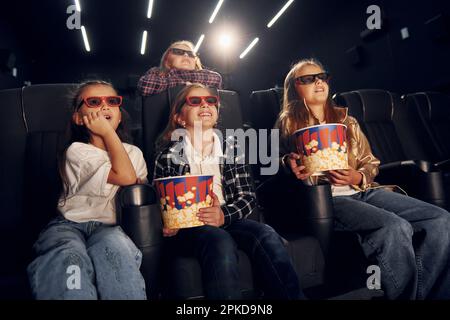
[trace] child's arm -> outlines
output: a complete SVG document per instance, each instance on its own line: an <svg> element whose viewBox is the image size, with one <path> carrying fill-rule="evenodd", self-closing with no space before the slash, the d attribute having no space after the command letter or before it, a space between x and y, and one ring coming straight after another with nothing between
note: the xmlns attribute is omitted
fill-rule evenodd
<svg viewBox="0 0 450 320"><path fill-rule="evenodd" d="M147 96L159 93L164 91L168 89L168 82L167 75L162 73L160 69L155 67L147 71L139 80L137 85L139 93L143 96Z"/></svg>
<svg viewBox="0 0 450 320"><path fill-rule="evenodd" d="M213 191L212 193L213 203L211 207L201 208L197 214L198 219L204 223L208 225L219 227L221 227L225 222L224 214L221 208L219 200L217 196Z"/></svg>
<svg viewBox="0 0 450 320"><path fill-rule="evenodd" d="M246 165L236 165L233 172L235 179L233 191L233 202L221 206L222 211L224 214L224 227L239 219L243 219L250 215L256 206L256 196L254 192L253 185L250 174Z"/></svg>
<svg viewBox="0 0 450 320"><path fill-rule="evenodd" d="M207 69L197 70L188 70L174 69L170 72L175 75L176 79L180 79L184 82L196 83L200 83L206 86L213 87L218 89L222 89L222 78L220 74L216 72ZM181 83L176 83L179 84Z"/></svg>
<svg viewBox="0 0 450 320"><path fill-rule="evenodd" d="M112 167L109 173L107 182L111 184L122 186L130 185L136 183L137 179L136 173L131 161L120 139L114 129L103 116L100 111L91 113L88 115L83 116L83 121L86 126L92 133L102 137L104 143L109 155Z"/></svg>
<svg viewBox="0 0 450 320"><path fill-rule="evenodd" d="M356 168L349 167L349 169L343 170L328 171L328 177L333 184L338 185L352 185L355 190L366 190L374 180L374 179L378 173L379 169L378 169L380 162L372 153L369 143L363 132L362 132L358 123L355 119L349 117L349 121L348 130L353 131L354 143L356 143L357 154L356 159L357 161Z"/></svg>
<svg viewBox="0 0 450 320"><path fill-rule="evenodd" d="M376 158L373 154L369 143L366 137L362 131L356 119L351 119L354 120L349 127L354 130L354 136L357 143L358 151L357 164L357 168L354 168L362 175L362 179L358 185L353 187L358 187L364 190L373 182L379 171L380 160Z"/></svg>
<svg viewBox="0 0 450 320"><path fill-rule="evenodd" d="M160 152L156 158L155 163L153 177L153 179L163 178L167 176L168 175L166 172L166 168L168 168L168 154L164 152ZM163 236L166 237L171 237L176 235L179 229L171 229L163 227Z"/></svg>

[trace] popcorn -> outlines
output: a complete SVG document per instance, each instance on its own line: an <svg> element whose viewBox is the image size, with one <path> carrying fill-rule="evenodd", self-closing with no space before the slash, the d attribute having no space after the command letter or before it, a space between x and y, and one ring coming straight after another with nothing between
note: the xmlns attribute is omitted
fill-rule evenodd
<svg viewBox="0 0 450 320"><path fill-rule="evenodd" d="M197 217L198 210L202 208L210 207L213 202L211 195L213 184L213 175L187 175L181 176L155 179L155 183L160 199L160 205L164 226L168 228L185 228L205 225Z"/></svg>
<svg viewBox="0 0 450 320"><path fill-rule="evenodd" d="M340 169L348 169L348 162L346 136L346 126L342 124L326 124L308 127L298 130L295 133L298 151L302 156L302 163L306 168L307 171L312 173L312 175L321 175L324 171Z"/></svg>
<svg viewBox="0 0 450 320"><path fill-rule="evenodd" d="M205 224L199 220L196 215L199 209L209 207L212 205L211 196L210 198L208 194L209 200L208 200L197 203L189 204L183 209L178 209L174 207L167 205L162 211L162 215L163 221L165 226L169 228L184 228L188 227L201 226Z"/></svg>
<svg viewBox="0 0 450 320"><path fill-rule="evenodd" d="M308 156L302 156L303 164L307 169L308 172L317 173L324 171L335 169L348 169L347 153L338 145L337 147L335 146L313 152Z"/></svg>

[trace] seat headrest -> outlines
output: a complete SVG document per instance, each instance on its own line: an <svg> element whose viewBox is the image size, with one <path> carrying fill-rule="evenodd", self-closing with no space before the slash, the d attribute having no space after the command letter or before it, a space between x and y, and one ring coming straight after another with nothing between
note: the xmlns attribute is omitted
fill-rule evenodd
<svg viewBox="0 0 450 320"><path fill-rule="evenodd" d="M340 107L347 107L348 109L349 115L353 116L354 117L360 122L364 120L363 116L363 112L362 103L360 97L354 92L345 92L343 93L335 94L333 100L334 98L335 103Z"/></svg>
<svg viewBox="0 0 450 320"><path fill-rule="evenodd" d="M70 99L71 94L77 88L77 84L43 84L41 85L33 85L28 87L24 87L22 93L22 106L25 120L28 132L45 131L64 131L71 112Z"/></svg>
<svg viewBox="0 0 450 320"><path fill-rule="evenodd" d="M437 122L448 122L450 119L450 96L442 93L436 92L422 92L411 94L406 96L406 101L409 103L414 103L420 110L423 116L430 121Z"/></svg>
<svg viewBox="0 0 450 320"><path fill-rule="evenodd" d="M364 122L392 121L393 117L394 109L394 97L390 92L382 90L370 89L365 90L358 90L354 92L360 97L364 120Z"/></svg>

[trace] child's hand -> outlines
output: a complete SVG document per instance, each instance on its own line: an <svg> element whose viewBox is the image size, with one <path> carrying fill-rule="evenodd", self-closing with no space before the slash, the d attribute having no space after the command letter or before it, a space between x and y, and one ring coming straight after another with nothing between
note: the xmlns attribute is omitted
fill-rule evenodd
<svg viewBox="0 0 450 320"><path fill-rule="evenodd" d="M163 228L163 236L166 237L171 237L176 235L179 230L180 229L175 229Z"/></svg>
<svg viewBox="0 0 450 320"><path fill-rule="evenodd" d="M296 177L297 179L302 180L308 179L311 174L311 173L305 171L306 167L297 163L297 160L300 160L300 155L293 152L289 154L287 161L287 163Z"/></svg>
<svg viewBox="0 0 450 320"><path fill-rule="evenodd" d="M114 131L113 127L110 124L107 119L103 116L102 111L98 111L96 112L92 112L87 115L83 115L83 124L94 134L102 137Z"/></svg>
<svg viewBox="0 0 450 320"><path fill-rule="evenodd" d="M330 182L334 185L340 186L349 185L358 185L361 183L362 179L362 173L359 172L352 168L347 169L337 170L332 170L327 172L327 176Z"/></svg>
<svg viewBox="0 0 450 320"><path fill-rule="evenodd" d="M219 227L223 225L224 223L224 215L221 209L219 200L217 196L213 191L212 193L213 203L211 207L205 208L201 208L197 214L198 219L207 225L209 225Z"/></svg>

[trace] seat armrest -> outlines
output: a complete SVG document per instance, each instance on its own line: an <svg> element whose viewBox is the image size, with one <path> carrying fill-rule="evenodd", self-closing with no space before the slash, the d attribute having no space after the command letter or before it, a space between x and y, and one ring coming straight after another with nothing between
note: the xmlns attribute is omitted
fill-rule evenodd
<svg viewBox="0 0 450 320"><path fill-rule="evenodd" d="M445 208L447 203L445 187L443 177L443 172L433 164L427 161L419 160L409 160L407 161L394 162L382 165L381 164L379 174L376 178L376 181L382 184L391 185L397 185L406 191L408 195L419 199Z"/></svg>
<svg viewBox="0 0 450 320"><path fill-rule="evenodd" d="M156 200L156 192L152 186L147 184L137 184L122 188L119 192L118 197L118 222L133 241L139 247L154 245L162 242L162 220L159 206Z"/></svg>
<svg viewBox="0 0 450 320"><path fill-rule="evenodd" d="M323 253L326 256L333 231L334 215L331 188L330 184L326 184L311 186L306 185L301 181L291 176L281 173L268 180L258 187L257 192L261 205L264 209L264 213L265 221L276 229L280 234L285 235L300 234L313 236L319 240Z"/></svg>
<svg viewBox="0 0 450 320"><path fill-rule="evenodd" d="M428 161L422 160L406 160L402 161L398 161L380 165L379 169L382 171L390 170L394 169L398 170L402 170L402 168L410 168L419 170L425 173L430 172L434 172L439 171L439 168L434 164Z"/></svg>
<svg viewBox="0 0 450 320"><path fill-rule="evenodd" d="M118 196L118 214L117 218L118 222L125 232L140 250L142 254L141 272L145 280L146 285L147 297L154 300L158 297L160 285L159 278L164 242L162 230L162 220L159 206L154 188L150 185L146 184L140 184L125 187L120 190Z"/></svg>

